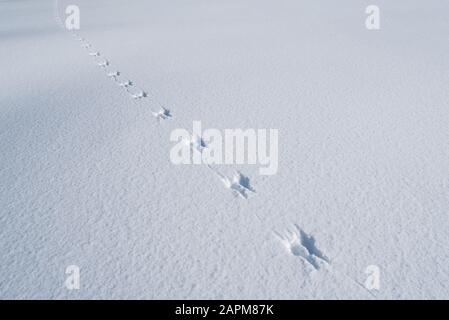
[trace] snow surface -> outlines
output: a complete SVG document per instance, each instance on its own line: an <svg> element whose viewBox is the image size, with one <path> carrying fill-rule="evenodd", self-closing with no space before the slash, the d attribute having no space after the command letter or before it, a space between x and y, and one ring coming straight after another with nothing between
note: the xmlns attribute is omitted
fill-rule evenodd
<svg viewBox="0 0 449 320"><path fill-rule="evenodd" d="M0 0L0 298L127 298L302 299L449 298L449 53L449 2L445 0L360 1L302 0L150 0L69 0ZM169 159L170 131L180 126L190 129L194 120L201 120L205 128L279 128L279 170L275 176L259 176L258 166L220 166L219 171L231 178L235 169L245 175L254 191L245 199L234 194L204 165L172 165ZM109 67L150 95L136 100L114 82L88 53L97 51L111 63ZM79 4L81 11L81 30L77 33L92 45L88 50L57 23L67 4ZM370 31L365 28L365 8L374 3L381 9L381 30ZM66 266L79 265L81 289L69 291L64 285ZM380 289L371 291L364 287L367 265L380 267ZM167 107L173 117L155 120L160 105Z"/></svg>

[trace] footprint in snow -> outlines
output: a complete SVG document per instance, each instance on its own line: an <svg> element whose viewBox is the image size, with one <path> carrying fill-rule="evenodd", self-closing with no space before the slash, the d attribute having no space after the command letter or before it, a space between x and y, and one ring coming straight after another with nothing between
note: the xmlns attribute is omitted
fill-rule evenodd
<svg viewBox="0 0 449 320"><path fill-rule="evenodd" d="M126 81L118 83L119 86L125 88L129 88L127 87L133 86L133 82L129 80Z"/></svg>
<svg viewBox="0 0 449 320"><path fill-rule="evenodd" d="M104 68L108 66L109 66L109 61L105 60L104 61L98 62L98 66L102 68Z"/></svg>
<svg viewBox="0 0 449 320"><path fill-rule="evenodd" d="M120 76L120 72L118 71L113 71L115 72L111 72L107 73L107 76L115 80L116 80L117 77Z"/></svg>
<svg viewBox="0 0 449 320"><path fill-rule="evenodd" d="M275 233L280 239L284 246L289 250L292 255L297 256L302 258L306 261L314 268L318 270L323 262L326 263L330 263L330 260L317 248L316 243L314 237L308 234L301 229L296 224L294 232L288 231L286 237L276 232Z"/></svg>
<svg viewBox="0 0 449 320"><path fill-rule="evenodd" d="M233 191L233 193L240 197L244 199L248 199L248 194L249 192L253 193L257 192L250 186L249 179L237 170L234 175L231 179L214 170L214 171L219 177L225 186L227 188ZM209 165L207 166L213 170Z"/></svg>
<svg viewBox="0 0 449 320"><path fill-rule="evenodd" d="M140 91L136 93L129 93L132 98L135 99L140 99L145 98L147 97L147 93L143 91Z"/></svg>
<svg viewBox="0 0 449 320"><path fill-rule="evenodd" d="M172 116L169 110L162 107L161 108L158 112L152 112L153 116L159 121L161 120L165 120L172 117Z"/></svg>
<svg viewBox="0 0 449 320"><path fill-rule="evenodd" d="M190 146L193 150L198 150L196 151L202 152L206 147L207 149L207 145L202 138L195 134L193 134L191 138L190 136L190 139L186 140L185 141L186 144Z"/></svg>

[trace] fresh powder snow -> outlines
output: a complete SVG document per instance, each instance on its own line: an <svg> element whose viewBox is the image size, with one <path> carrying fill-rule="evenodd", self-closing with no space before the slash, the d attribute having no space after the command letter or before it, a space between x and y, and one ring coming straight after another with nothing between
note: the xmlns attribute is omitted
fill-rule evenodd
<svg viewBox="0 0 449 320"><path fill-rule="evenodd" d="M362 1L358 0L132 0L0 0L0 299L449 299L449 2L445 0ZM195 120L219 133L227 129L256 130L277 130L277 168L271 175L260 174L260 163L172 163L170 156L172 130L191 130ZM197 156L212 146L201 137L193 135L186 145Z"/></svg>

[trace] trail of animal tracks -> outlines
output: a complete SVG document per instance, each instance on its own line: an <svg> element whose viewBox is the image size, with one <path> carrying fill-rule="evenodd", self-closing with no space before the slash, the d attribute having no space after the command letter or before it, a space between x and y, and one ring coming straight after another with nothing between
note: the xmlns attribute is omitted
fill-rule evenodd
<svg viewBox="0 0 449 320"><path fill-rule="evenodd" d="M345 298L447 298L449 294L449 216L449 130L449 90L447 1L377 1L381 11L381 30L369 31L364 27L365 11L359 1L347 0L344 5L331 1L226 1L136 0L131 3L115 0L81 1L27 0L0 2L0 225L0 298L207 298L252 299ZM169 160L170 131L178 127L190 129L194 119L209 128L279 128L279 171L273 176L260 176L256 165L173 165ZM58 26L68 3L81 7L81 30L72 33ZM70 292L64 286L65 268L70 265L80 266L81 288ZM380 267L380 289L371 291L365 287L367 266ZM195 152L207 146L190 141Z"/></svg>

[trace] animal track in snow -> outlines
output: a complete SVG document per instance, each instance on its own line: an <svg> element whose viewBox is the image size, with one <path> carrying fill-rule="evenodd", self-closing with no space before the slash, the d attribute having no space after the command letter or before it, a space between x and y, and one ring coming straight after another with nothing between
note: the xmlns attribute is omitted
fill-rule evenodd
<svg viewBox="0 0 449 320"><path fill-rule="evenodd" d="M109 61L105 60L100 62L99 61L98 66L104 68L108 66L109 66Z"/></svg>
<svg viewBox="0 0 449 320"><path fill-rule="evenodd" d="M109 60L104 58L100 59L99 57L101 56L100 52L93 50L91 45L85 38L81 37L78 33L71 31L70 34L75 40L80 42L82 48L86 49L88 55L92 57L97 65L102 68L105 72L107 76L116 82L120 87L125 88L130 97L137 100L148 97L148 93L144 91L137 87L134 93L128 88L134 87L134 83L131 80L121 81L121 71L110 71L110 64ZM156 102L159 106L159 111L154 111L156 110L150 108L152 114L158 121L165 120L172 117L171 112L167 109L163 107L161 103ZM56 18L57 22L64 28L63 24L59 17Z"/></svg>
<svg viewBox="0 0 449 320"><path fill-rule="evenodd" d="M72 37L81 43L82 48L86 49L88 55L92 57L97 65L103 69L108 77L114 80L120 87L124 88L131 97L136 100L148 97L147 93L139 88L134 86L134 84L131 80L121 81L122 77L120 71L110 71L110 62L104 58L97 58L102 55L97 51L93 51L92 46L88 41L74 32L71 32ZM221 180L227 188L233 191L233 193L247 200L249 192L255 193L255 190L250 186L249 179L237 171L231 179L223 175L209 165L206 166L211 169ZM159 121L168 119L172 117L171 111L163 107L161 103L156 102L160 107L158 111L151 110L152 115ZM201 137L195 137L186 142L195 150L201 152L208 146ZM58 23L64 28L63 24L58 16ZM135 88L136 91L130 90L130 87Z"/></svg>
<svg viewBox="0 0 449 320"><path fill-rule="evenodd" d="M235 175L234 174L233 182L238 185L245 190L248 191L255 193L256 191L251 187L249 178L243 175L241 172L237 171Z"/></svg>
<svg viewBox="0 0 449 320"><path fill-rule="evenodd" d="M205 147L206 149L207 147L207 146L203 139L197 135L196 134L192 134L192 136L184 141L187 145L191 147L192 150L196 150L201 153Z"/></svg>
<svg viewBox="0 0 449 320"><path fill-rule="evenodd" d="M138 91L140 92L134 93L129 92L130 96L134 99L138 99L145 98L147 97L147 93L143 91Z"/></svg>
<svg viewBox="0 0 449 320"><path fill-rule="evenodd" d="M209 165L207 166L216 173L225 186L227 188L233 191L237 195L244 199L248 199L248 193L250 192L255 193L255 190L251 187L249 182L249 178L245 176L238 171L236 171L232 179L229 178L216 171Z"/></svg>
<svg viewBox="0 0 449 320"><path fill-rule="evenodd" d="M153 116L155 116L158 121L163 120L165 120L171 117L172 117L170 112L169 110L162 107L161 108L158 112L152 112Z"/></svg>
<svg viewBox="0 0 449 320"><path fill-rule="evenodd" d="M88 41L72 30L68 33L73 37L73 39L80 42L80 46L85 49L89 56L91 56L97 65L103 69L108 77L113 79L113 81L126 90L130 96L136 99L147 97L147 93L142 90L140 92L134 93L130 92L129 87L137 88L131 80L122 81L123 77L119 71L115 71L111 72L109 68L110 64L108 60L104 58L100 58L100 52L94 50ZM235 173L232 180L225 176L208 164L207 167L213 171L218 176L228 189L232 190L233 193L247 200L249 192L255 192L255 190L250 186L249 179L239 172ZM163 107L161 103L155 101L155 103L159 105L159 109L157 112L150 109L153 116L159 121L172 118L171 112L167 109ZM197 137L188 142L193 148L200 152L202 152L207 146L203 139L201 137ZM56 22L65 30L65 26L61 18L56 12L55 16Z"/></svg>
<svg viewBox="0 0 449 320"><path fill-rule="evenodd" d="M299 226L295 225L295 230L292 232L288 231L288 235L284 236L276 232L275 234L279 237L281 241L288 250L295 256L299 256L312 265L317 271L320 267L323 262L330 263L330 260L317 248L314 237L308 234L302 230Z"/></svg>
<svg viewBox="0 0 449 320"><path fill-rule="evenodd" d="M127 88L131 86L133 86L133 82L129 80L121 82L118 84L120 87Z"/></svg>
<svg viewBox="0 0 449 320"><path fill-rule="evenodd" d="M107 73L107 76L111 78L116 79L119 75L120 77L120 72L118 71L113 71L115 72L111 72Z"/></svg>

